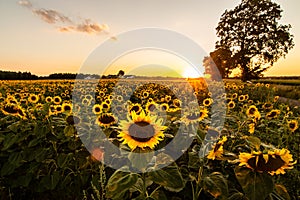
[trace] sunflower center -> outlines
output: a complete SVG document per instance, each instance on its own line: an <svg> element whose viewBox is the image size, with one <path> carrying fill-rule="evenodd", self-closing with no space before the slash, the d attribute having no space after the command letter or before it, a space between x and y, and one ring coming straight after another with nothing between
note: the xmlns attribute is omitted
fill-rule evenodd
<svg viewBox="0 0 300 200"><path fill-rule="evenodd" d="M128 131L131 138L139 142L146 142L150 140L155 134L155 130L151 124L147 122L143 121L139 121L141 122L135 122L134 124L130 125Z"/></svg>
<svg viewBox="0 0 300 200"><path fill-rule="evenodd" d="M11 114L14 114L18 113L18 108L16 106L12 105L8 105L4 107L3 110Z"/></svg>
<svg viewBox="0 0 300 200"><path fill-rule="evenodd" d="M103 124L109 124L115 121L115 118L113 116L109 115L103 115L99 117L99 121Z"/></svg>
<svg viewBox="0 0 300 200"><path fill-rule="evenodd" d="M254 169L258 171L270 172L275 171L284 165L285 163L281 158L279 155L275 155L275 158L270 155L268 155L268 162L266 163L264 158L262 154L261 153L258 157L257 165L256 162L256 157L251 158L248 160L248 164Z"/></svg>
<svg viewBox="0 0 300 200"><path fill-rule="evenodd" d="M200 113L194 113L192 114L187 116L188 119L190 120L194 120L198 119L201 115Z"/></svg>
<svg viewBox="0 0 300 200"><path fill-rule="evenodd" d="M290 123L289 125L290 129L294 129L295 127L295 123Z"/></svg>
<svg viewBox="0 0 300 200"><path fill-rule="evenodd" d="M253 115L256 111L256 109L254 108L250 108L249 110L249 114Z"/></svg>

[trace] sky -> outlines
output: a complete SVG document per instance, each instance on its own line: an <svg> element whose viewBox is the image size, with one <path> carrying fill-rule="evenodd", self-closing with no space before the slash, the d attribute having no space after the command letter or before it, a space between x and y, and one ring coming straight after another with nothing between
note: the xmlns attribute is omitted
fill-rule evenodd
<svg viewBox="0 0 300 200"><path fill-rule="evenodd" d="M0 25L1 29L0 46L0 70L19 71L28 71L37 75L47 75L53 73L62 73L66 72L75 73L80 72L99 48L104 48L103 42L119 49L122 42L122 35L134 30L153 27L163 30L168 30L185 37L202 48L204 54L208 55L214 49L217 38L215 29L225 9L232 9L239 4L241 0L190 0L186 1L178 0L80 0L0 0ZM154 75L165 73L179 74L183 76L192 76L200 72L196 66L172 52L172 46L171 51L162 53L159 48L150 50L140 49L133 49L129 52L115 56L107 66L97 62L98 72L117 73L121 68L127 73L150 73ZM283 10L281 23L292 25L291 32L294 36L295 45L285 58L281 58L264 74L268 76L283 76L300 75L300 70L298 66L300 59L300 48L298 44L300 33L299 9L300 5L300 0L273 0L279 4ZM103 50L101 55L93 56L111 58L115 52ZM163 42L168 42L168 36L159 38ZM128 43L134 42L135 38L131 37ZM169 46L174 45L175 41L169 41ZM163 68L162 72L158 71Z"/></svg>

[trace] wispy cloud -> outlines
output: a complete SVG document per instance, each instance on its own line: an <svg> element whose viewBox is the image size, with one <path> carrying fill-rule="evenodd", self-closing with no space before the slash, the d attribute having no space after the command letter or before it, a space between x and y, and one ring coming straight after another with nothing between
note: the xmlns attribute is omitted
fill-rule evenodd
<svg viewBox="0 0 300 200"><path fill-rule="evenodd" d="M37 16L42 20L47 23L55 25L59 32L80 32L90 34L97 34L104 33L110 35L109 30L109 28L107 24L101 24L94 22L90 19L84 19L80 21L75 21L70 18L62 13L55 10L49 9L39 8L35 8L29 0L19 0L19 5L23 6L31 10L33 14ZM114 40L116 40L116 38L114 37L110 37Z"/></svg>

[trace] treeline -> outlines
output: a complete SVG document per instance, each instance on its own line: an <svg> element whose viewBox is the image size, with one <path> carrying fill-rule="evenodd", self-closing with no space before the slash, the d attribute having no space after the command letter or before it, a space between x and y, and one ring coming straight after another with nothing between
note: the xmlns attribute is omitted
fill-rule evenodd
<svg viewBox="0 0 300 200"><path fill-rule="evenodd" d="M30 73L31 72L20 72L4 71L0 71L0 80L37 80L39 77Z"/></svg>
<svg viewBox="0 0 300 200"><path fill-rule="evenodd" d="M117 78L124 75L124 73L121 69L117 75L110 75L102 76L95 74L86 74L78 73L80 74L74 73L57 73L51 74L47 76L39 76L32 74L29 72L20 72L4 71L0 71L0 80L43 80L48 79L46 80L57 79L61 80L66 79L101 79L99 78L106 79L112 79Z"/></svg>

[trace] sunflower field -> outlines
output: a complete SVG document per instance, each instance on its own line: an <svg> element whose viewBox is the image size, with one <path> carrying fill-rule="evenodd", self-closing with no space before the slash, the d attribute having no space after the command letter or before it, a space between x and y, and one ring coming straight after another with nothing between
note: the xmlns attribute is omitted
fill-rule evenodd
<svg viewBox="0 0 300 200"><path fill-rule="evenodd" d="M76 80L1 81L0 94L0 199L147 199L151 200L170 199L210 199L249 200L268 199L272 200L299 199L300 167L299 159L300 149L299 109L280 102L279 97L275 95L276 89L267 84L257 84L229 82L221 83L202 79L184 80L135 80L104 79L106 80Z"/></svg>

